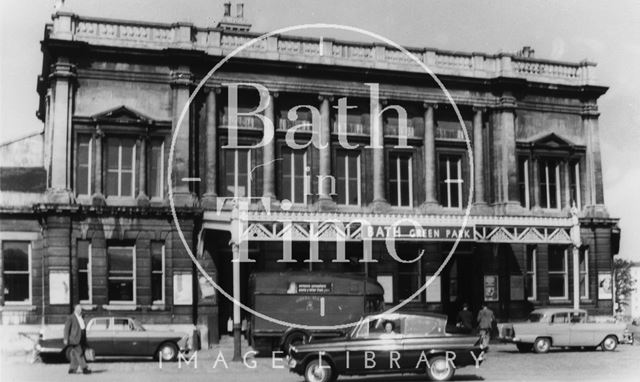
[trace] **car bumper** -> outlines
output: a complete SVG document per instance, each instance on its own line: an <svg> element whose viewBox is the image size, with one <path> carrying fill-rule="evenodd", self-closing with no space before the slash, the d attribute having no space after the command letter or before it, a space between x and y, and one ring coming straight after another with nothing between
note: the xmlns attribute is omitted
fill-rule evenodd
<svg viewBox="0 0 640 382"><path fill-rule="evenodd" d="M289 356L286 356L285 360L290 372L293 373L300 375L303 375L304 373L302 362L293 358Z"/></svg>
<svg viewBox="0 0 640 382"><path fill-rule="evenodd" d="M34 348L35 352L39 354L58 354L62 353L63 349L64 348L42 346L41 344L36 344Z"/></svg>

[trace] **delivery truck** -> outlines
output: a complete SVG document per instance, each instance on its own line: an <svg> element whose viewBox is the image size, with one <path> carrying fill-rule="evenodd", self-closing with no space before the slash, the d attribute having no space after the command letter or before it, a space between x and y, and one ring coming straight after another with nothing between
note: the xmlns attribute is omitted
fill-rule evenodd
<svg viewBox="0 0 640 382"><path fill-rule="evenodd" d="M273 350L287 351L291 345L308 342L313 338L339 336L347 329L307 330L299 326L333 326L357 322L364 315L380 311L384 308L383 288L377 281L360 274L309 272L258 272L250 275L249 286L250 305L254 310L272 318L290 323L286 326L252 315L247 330L247 338L251 346L261 353L269 353Z"/></svg>

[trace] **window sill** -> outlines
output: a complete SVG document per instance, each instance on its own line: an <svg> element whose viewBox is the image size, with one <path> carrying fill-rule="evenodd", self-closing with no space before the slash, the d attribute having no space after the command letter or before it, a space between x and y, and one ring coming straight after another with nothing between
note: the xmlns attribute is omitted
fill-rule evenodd
<svg viewBox="0 0 640 382"><path fill-rule="evenodd" d="M102 308L106 310L115 311L133 311L138 310L139 306L135 304L105 304L107 305L102 305Z"/></svg>
<svg viewBox="0 0 640 382"><path fill-rule="evenodd" d="M572 302L572 301L565 298L551 299L550 297L549 302L549 304L553 304L562 305L571 304Z"/></svg>
<svg viewBox="0 0 640 382"><path fill-rule="evenodd" d="M167 310L167 308L165 304L163 303L154 303L148 307L152 311L162 311Z"/></svg>
<svg viewBox="0 0 640 382"><path fill-rule="evenodd" d="M0 306L0 311L35 311L37 307L28 303L24 304L7 304L6 301L4 306Z"/></svg>
<svg viewBox="0 0 640 382"><path fill-rule="evenodd" d="M89 302L80 302L80 304L83 310L89 311L93 311L97 309L97 305L96 304L92 304Z"/></svg>

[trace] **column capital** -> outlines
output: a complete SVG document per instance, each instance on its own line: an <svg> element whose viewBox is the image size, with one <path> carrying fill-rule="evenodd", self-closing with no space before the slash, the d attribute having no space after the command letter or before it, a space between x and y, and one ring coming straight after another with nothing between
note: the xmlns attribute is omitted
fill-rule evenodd
<svg viewBox="0 0 640 382"><path fill-rule="evenodd" d="M504 95L500 97L499 97L495 104L494 108L500 110L511 110L516 108L517 106L517 102L515 97L508 95Z"/></svg>
<svg viewBox="0 0 640 382"><path fill-rule="evenodd" d="M474 112L478 112L485 113L487 110L488 109L487 106L483 105L472 105L472 111Z"/></svg>
<svg viewBox="0 0 640 382"><path fill-rule="evenodd" d="M600 114L597 104L593 103L589 103L587 104L583 104L582 107L580 114L583 118L598 118Z"/></svg>
<svg viewBox="0 0 640 382"><path fill-rule="evenodd" d="M325 93L319 93L318 96L318 100L321 101L328 100L329 102L333 102L334 98L334 96L333 94Z"/></svg>
<svg viewBox="0 0 640 382"><path fill-rule="evenodd" d="M423 101L423 106L425 109L430 108L434 109L435 111L438 107L439 103L435 101Z"/></svg>
<svg viewBox="0 0 640 382"><path fill-rule="evenodd" d="M188 87L193 85L193 75L189 69L181 68L171 71L170 76L170 83L172 87L184 86Z"/></svg>
<svg viewBox="0 0 640 382"><path fill-rule="evenodd" d="M65 62L59 62L51 65L50 68L51 72L49 76L50 79L67 79L72 80L77 78L76 65L71 63Z"/></svg>

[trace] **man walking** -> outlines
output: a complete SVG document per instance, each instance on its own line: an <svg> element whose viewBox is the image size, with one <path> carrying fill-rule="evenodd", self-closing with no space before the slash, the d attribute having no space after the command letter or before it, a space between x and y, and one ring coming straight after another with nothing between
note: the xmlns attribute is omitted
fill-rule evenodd
<svg viewBox="0 0 640 382"><path fill-rule="evenodd" d="M457 324L460 329L465 333L471 333L473 326L473 315L469 309L468 304L464 303L461 311L459 311L457 318Z"/></svg>
<svg viewBox="0 0 640 382"><path fill-rule="evenodd" d="M478 313L477 320L480 333L482 339L482 343L483 347L488 346L493 323L495 321L495 317L493 311L488 308L484 302L482 308Z"/></svg>
<svg viewBox="0 0 640 382"><path fill-rule="evenodd" d="M69 355L70 365L68 373L72 374L76 372L79 366L81 367L83 374L90 374L91 372L86 363L84 355L84 348L86 344L86 338L85 323L82 314L82 308L80 304L76 304L74 307L74 312L70 315L67 318L64 329L64 345L68 346L67 354Z"/></svg>

